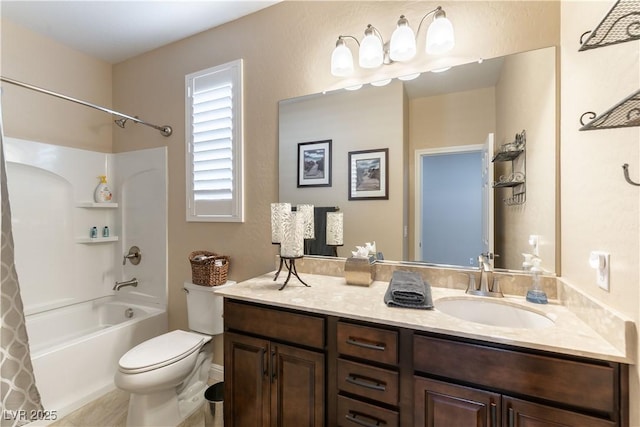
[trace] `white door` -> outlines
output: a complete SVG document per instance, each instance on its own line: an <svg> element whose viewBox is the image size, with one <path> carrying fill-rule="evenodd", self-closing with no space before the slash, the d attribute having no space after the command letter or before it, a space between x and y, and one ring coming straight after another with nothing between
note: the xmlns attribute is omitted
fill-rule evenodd
<svg viewBox="0 0 640 427"><path fill-rule="evenodd" d="M487 155L483 155L484 145L478 144L416 151L416 172L415 260L431 263L468 266L477 266L479 255L487 250L485 243L487 236L492 233L492 227L486 225L486 187L483 182L484 172L489 167L484 163ZM487 183L491 187L491 178Z"/></svg>

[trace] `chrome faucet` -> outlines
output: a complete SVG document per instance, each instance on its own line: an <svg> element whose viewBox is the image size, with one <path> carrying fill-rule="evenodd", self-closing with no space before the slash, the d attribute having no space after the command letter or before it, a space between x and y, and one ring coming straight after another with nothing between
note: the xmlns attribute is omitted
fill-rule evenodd
<svg viewBox="0 0 640 427"><path fill-rule="evenodd" d="M127 281L117 282L116 280L113 290L116 291L120 290L123 287L130 286L137 287L138 285L138 281L135 277L132 279Z"/></svg>
<svg viewBox="0 0 640 427"><path fill-rule="evenodd" d="M504 296L500 289L498 280L494 276L493 268L491 261L493 258L493 254L489 253L484 253L479 255L478 260L480 267L480 285L478 289L475 284L475 280L470 280L466 293L474 295L498 297L502 297Z"/></svg>

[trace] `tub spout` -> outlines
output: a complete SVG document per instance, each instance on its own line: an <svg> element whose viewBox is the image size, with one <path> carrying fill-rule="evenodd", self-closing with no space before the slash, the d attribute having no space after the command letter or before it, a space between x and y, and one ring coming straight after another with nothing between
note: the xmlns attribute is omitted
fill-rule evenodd
<svg viewBox="0 0 640 427"><path fill-rule="evenodd" d="M113 290L116 291L120 290L122 287L129 286L137 287L138 285L138 281L135 277L132 279L127 281L117 282L116 280Z"/></svg>

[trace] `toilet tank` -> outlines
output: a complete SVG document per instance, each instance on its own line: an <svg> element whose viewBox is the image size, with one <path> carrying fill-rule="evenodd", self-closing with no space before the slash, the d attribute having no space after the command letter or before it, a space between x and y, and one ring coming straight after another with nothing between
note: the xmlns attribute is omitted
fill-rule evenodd
<svg viewBox="0 0 640 427"><path fill-rule="evenodd" d="M184 288L186 292L188 319L188 326L190 330L209 335L217 335L223 333L223 297L214 294L214 291L235 284L233 281L227 281L224 285L208 287L210 286L197 285L189 282L184 282Z"/></svg>

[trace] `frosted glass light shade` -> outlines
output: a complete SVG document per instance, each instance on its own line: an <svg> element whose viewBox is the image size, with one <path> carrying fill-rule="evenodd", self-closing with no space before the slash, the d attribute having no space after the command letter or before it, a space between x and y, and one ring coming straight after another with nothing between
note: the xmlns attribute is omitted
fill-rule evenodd
<svg viewBox="0 0 640 427"><path fill-rule="evenodd" d="M298 258L303 256L304 252L304 219L303 215L297 212L291 212L284 216L282 241L280 248L280 256L288 258Z"/></svg>
<svg viewBox="0 0 640 427"><path fill-rule="evenodd" d="M333 52L331 58L331 74L338 77L345 77L350 75L354 72L353 56L350 49L346 45L345 40L339 39Z"/></svg>
<svg viewBox="0 0 640 427"><path fill-rule="evenodd" d="M394 61L399 61L399 62L412 60L416 53L416 44L415 35L404 16L401 16L397 27L393 33L390 42L390 59Z"/></svg>
<svg viewBox="0 0 640 427"><path fill-rule="evenodd" d="M383 63L384 56L382 43L379 37L375 35L372 31L366 31L363 39L360 44L359 53L359 65L363 68L376 68L382 65Z"/></svg>
<svg viewBox="0 0 640 427"><path fill-rule="evenodd" d="M455 40L453 27L451 21L443 15L436 17L427 30L426 43L426 54L441 54L449 51L455 46Z"/></svg>
<svg viewBox="0 0 640 427"><path fill-rule="evenodd" d="M291 212L291 207L290 203L271 203L271 221L272 243L282 243L283 228L284 216Z"/></svg>
<svg viewBox="0 0 640 427"><path fill-rule="evenodd" d="M326 244L329 245L339 246L343 245L343 212L327 212L326 240Z"/></svg>
<svg viewBox="0 0 640 427"><path fill-rule="evenodd" d="M315 234L314 227L315 229L314 218L314 205L308 204L302 204L297 206L296 210L303 216L304 226L304 239L315 239Z"/></svg>

